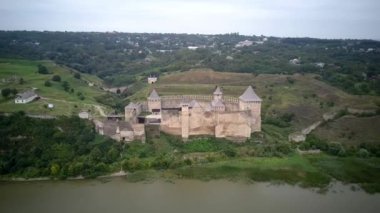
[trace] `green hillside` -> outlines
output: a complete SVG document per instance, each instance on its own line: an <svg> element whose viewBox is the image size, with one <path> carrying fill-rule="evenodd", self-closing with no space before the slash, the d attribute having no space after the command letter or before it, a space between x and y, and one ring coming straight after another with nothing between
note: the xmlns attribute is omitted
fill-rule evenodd
<svg viewBox="0 0 380 213"><path fill-rule="evenodd" d="M100 89L103 81L95 76L81 73L79 78L74 78L76 71L63 66L58 65L50 61L38 61L10 59L0 59L0 89L10 88L21 92L32 89L36 89L36 92L42 99L26 104L15 104L13 97L6 98L0 97L0 112L12 112L22 110L28 113L34 114L51 115L69 115L84 110L91 110L94 115L101 114L99 107L103 110L110 110L96 102L95 97L106 94L106 92ZM38 64L45 66L49 72L48 74L40 74L38 71ZM61 79L59 82L51 80L54 75L59 75ZM45 109L48 103L54 104L54 109ZM63 82L67 82L69 87L67 92L63 86ZM45 86L46 81L50 82L51 86Z"/></svg>
<svg viewBox="0 0 380 213"><path fill-rule="evenodd" d="M130 98L133 100L145 100L151 90L155 88L160 95L193 94L211 95L216 85L223 86L225 96L239 97L249 85L253 85L258 95L263 99L262 112L262 116L264 123L263 128L268 130L269 133L277 132L282 135L281 139L287 140L287 134L295 131L299 131L316 122L323 119L325 113L339 112L347 108L375 111L380 109L380 96L362 96L349 94L320 80L318 75L312 74L307 74L303 75L299 74L290 75L272 74L261 74L257 75L240 73L218 72L207 69L198 69L185 72L179 72L162 76L157 83L146 87ZM347 142L347 138L342 141L340 135L335 133L333 129L342 129L345 125L349 125L353 132L355 132L355 137L351 137L351 143L373 142L376 135L376 125L371 124L379 122L379 116L368 119L362 119L358 118L355 120L361 120L361 125L357 125L350 119L348 124L339 120L335 121L331 124L335 127L330 129L323 125L323 131L317 131L318 134L331 141ZM267 125L266 122L282 125L278 120L284 115L289 115L293 115L290 124L283 124L287 127L275 128L271 125ZM361 131L365 126L367 131Z"/></svg>

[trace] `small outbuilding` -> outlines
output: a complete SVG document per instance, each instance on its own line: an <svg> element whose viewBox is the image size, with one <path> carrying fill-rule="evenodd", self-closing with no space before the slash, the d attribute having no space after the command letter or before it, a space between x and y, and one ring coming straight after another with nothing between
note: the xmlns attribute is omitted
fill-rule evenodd
<svg viewBox="0 0 380 213"><path fill-rule="evenodd" d="M78 117L82 119L90 119L90 115L89 112L85 111L81 111L83 112L78 113Z"/></svg>
<svg viewBox="0 0 380 213"><path fill-rule="evenodd" d="M148 77L148 84L155 84L153 83L157 82L158 78L155 76L152 76Z"/></svg>

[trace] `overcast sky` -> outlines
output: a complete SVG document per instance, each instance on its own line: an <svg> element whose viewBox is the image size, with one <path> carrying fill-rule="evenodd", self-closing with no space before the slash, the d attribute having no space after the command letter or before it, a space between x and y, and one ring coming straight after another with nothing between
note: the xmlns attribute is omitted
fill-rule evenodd
<svg viewBox="0 0 380 213"><path fill-rule="evenodd" d="M380 0L0 0L0 30L38 30L61 31L105 31L138 32L191 33L214 34L236 32L247 35L259 35L289 37L347 38L366 38L380 40Z"/></svg>

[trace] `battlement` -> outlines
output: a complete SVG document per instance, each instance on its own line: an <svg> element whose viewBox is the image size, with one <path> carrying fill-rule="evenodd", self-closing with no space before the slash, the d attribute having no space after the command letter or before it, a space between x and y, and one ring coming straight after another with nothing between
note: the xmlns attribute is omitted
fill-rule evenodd
<svg viewBox="0 0 380 213"><path fill-rule="evenodd" d="M213 96L211 95L169 95L167 96L161 96L161 100L163 101L168 100L192 100L207 101L211 101L213 100ZM230 103L234 103L238 104L239 103L239 99L235 97L228 96L224 96L223 99L224 102Z"/></svg>

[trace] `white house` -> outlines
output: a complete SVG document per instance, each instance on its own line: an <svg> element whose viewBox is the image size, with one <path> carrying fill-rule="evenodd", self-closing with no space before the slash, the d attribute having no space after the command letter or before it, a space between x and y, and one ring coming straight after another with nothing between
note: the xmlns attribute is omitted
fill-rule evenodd
<svg viewBox="0 0 380 213"><path fill-rule="evenodd" d="M250 46L253 45L253 41L247 40L243 41L241 41L236 44L235 47L239 48L240 47Z"/></svg>
<svg viewBox="0 0 380 213"><path fill-rule="evenodd" d="M148 77L148 84L153 84L157 81L157 77L153 76L149 76L151 77Z"/></svg>
<svg viewBox="0 0 380 213"><path fill-rule="evenodd" d="M293 65L300 65L301 62L299 58L295 58L290 60L289 59L289 63Z"/></svg>
<svg viewBox="0 0 380 213"><path fill-rule="evenodd" d="M15 101L16 104L23 104L28 103L32 101L37 98L38 98L38 96L33 90L29 90L22 93L18 93L16 96Z"/></svg>
<svg viewBox="0 0 380 213"><path fill-rule="evenodd" d="M90 118L90 114L88 112L84 111L83 111L79 113L78 114L79 118L84 119L89 119Z"/></svg>
<svg viewBox="0 0 380 213"><path fill-rule="evenodd" d="M188 46L187 48L190 50L195 50L199 48L198 46Z"/></svg>

